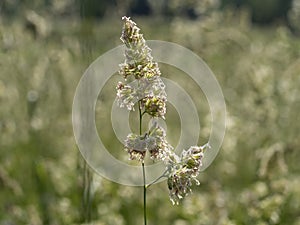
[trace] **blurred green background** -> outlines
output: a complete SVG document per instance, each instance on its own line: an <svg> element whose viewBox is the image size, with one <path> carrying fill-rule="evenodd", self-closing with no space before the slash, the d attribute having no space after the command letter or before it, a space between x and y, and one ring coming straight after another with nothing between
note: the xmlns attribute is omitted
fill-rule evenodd
<svg viewBox="0 0 300 225"><path fill-rule="evenodd" d="M150 188L148 194L149 224L178 225L281 224L300 225L300 140L299 136L300 126L299 118L300 106L300 0L189 0L185 1L167 0L1 0L0 9L0 225L31 224L76 224L125 225L142 224L142 188L122 186L97 176L85 164L76 146L72 131L71 112L73 98L77 84L88 65L103 53L121 43L119 39L122 25L121 17L127 15L137 22L146 39L156 39L175 42L190 49L202 57L214 72L223 90L227 106L227 131L221 151L212 165L198 177L202 184L178 206L172 206L168 198L167 184L163 182ZM121 78L115 73L100 94L97 105L96 118L99 135L113 155L127 163L128 157L115 137L109 120L111 104L115 97L115 85ZM198 143L203 145L209 136L210 116L206 100L197 86L186 74L164 65L160 65L164 76L177 82L188 91L198 108L202 128ZM174 146L180 131L180 123L175 110L170 103L167 112L168 138ZM131 114L131 123L134 128L134 114Z"/></svg>

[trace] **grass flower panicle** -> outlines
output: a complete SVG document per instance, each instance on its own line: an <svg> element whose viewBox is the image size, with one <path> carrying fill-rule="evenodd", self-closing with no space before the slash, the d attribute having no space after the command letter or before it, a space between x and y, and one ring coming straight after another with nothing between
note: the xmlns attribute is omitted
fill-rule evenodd
<svg viewBox="0 0 300 225"><path fill-rule="evenodd" d="M160 117L164 119L165 118L164 116L166 112L166 102L165 98L160 98L150 95L149 95L145 97L142 102L142 106L144 107L145 111L145 112L154 117Z"/></svg>
<svg viewBox="0 0 300 225"><path fill-rule="evenodd" d="M125 146L124 150L128 152L131 160L143 161L145 157L147 148L147 144L146 137L143 137L139 135L131 133L131 134L128 135L125 141Z"/></svg>
<svg viewBox="0 0 300 225"><path fill-rule="evenodd" d="M163 161L166 155L166 153L172 151L173 147L167 142L166 137L166 133L164 129L156 123L153 123L153 124L149 131L149 139L150 137L154 141L152 146L150 146L148 150L149 150L151 159L155 160L159 160Z"/></svg>
<svg viewBox="0 0 300 225"><path fill-rule="evenodd" d="M204 156L204 151L203 153L204 147L195 146L191 146L188 150L183 150L182 154L181 155L181 161L185 168L189 171L190 171L191 175L196 177L199 173L199 171L202 165L202 159Z"/></svg>
<svg viewBox="0 0 300 225"><path fill-rule="evenodd" d="M169 196L173 204L179 204L180 200L191 192L192 183L201 184L196 178L200 171L205 148L210 146L208 144L201 146L192 146L187 150L183 150L180 156L176 155L172 146L167 142L165 130L154 121L149 129L142 134L142 120L144 115L147 114L153 119L159 117L165 120L167 96L159 68L157 63L153 61L151 54L151 49L147 46L146 42L135 23L129 17L123 17L124 24L120 40L125 44L125 62L120 65L119 74L124 77L126 82L128 78L132 78L131 82L124 83L120 82L117 85L117 100L120 107L125 107L129 110L133 110L136 105L139 111L140 133L138 134L130 133L125 140L124 148L129 155L129 160L136 160L142 163L144 183L144 222L147 223L146 216L146 190L150 185L146 186L145 172L144 163L147 152L151 159L157 161L163 161L166 166L166 171L157 180L163 177L168 177Z"/></svg>
<svg viewBox="0 0 300 225"><path fill-rule="evenodd" d="M173 163L171 167L169 167L168 185L169 191L169 195L170 199L173 204L179 204L180 200L191 192L191 188L193 181L198 185L201 183L196 179L200 171L202 164L202 160L204 156L204 150L211 147L207 144L203 146L192 146L187 150L183 150L180 159L177 163Z"/></svg>
<svg viewBox="0 0 300 225"><path fill-rule="evenodd" d="M153 58L151 55L151 49L147 46L142 34L140 34L140 30L136 25L136 23L131 20L127 17L123 17L124 24L121 37L122 42L126 45L125 56L125 63L121 64L121 68L119 72L125 79L129 76L133 76L137 79L144 77L149 78L155 76L160 76L160 71L157 63L153 62Z"/></svg>
<svg viewBox="0 0 300 225"><path fill-rule="evenodd" d="M123 76L126 79L133 76L135 80L128 84L118 83L117 88L117 99L120 107L125 107L129 110L134 110L133 105L140 100L144 112L154 117L159 117L164 118L166 111L166 104L167 98L164 84L160 77L161 73L157 63L153 61L153 57L151 55L151 49L146 44L146 42L135 23L127 17L123 17L124 24L122 32L121 39L126 46L125 53L125 62L120 65L119 74Z"/></svg>
<svg viewBox="0 0 300 225"><path fill-rule="evenodd" d="M134 107L135 103L138 99L135 93L135 90L129 85L121 83L123 82L118 82L116 89L117 91L117 102L120 107L125 107L129 110L134 110Z"/></svg>
<svg viewBox="0 0 300 225"><path fill-rule="evenodd" d="M127 151L131 160L143 161L145 157L147 151L148 151L152 160L162 160L166 157L166 152L168 152L172 151L172 146L167 142L166 137L166 133L163 128L158 125L155 122L153 125L147 133L143 135L137 135L132 133L128 135L125 141L125 151Z"/></svg>

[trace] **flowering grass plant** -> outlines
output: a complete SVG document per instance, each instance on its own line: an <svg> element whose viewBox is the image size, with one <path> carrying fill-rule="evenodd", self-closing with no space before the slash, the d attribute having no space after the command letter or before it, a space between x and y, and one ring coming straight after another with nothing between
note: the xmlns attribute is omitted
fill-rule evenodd
<svg viewBox="0 0 300 225"><path fill-rule="evenodd" d="M156 122L155 118L161 118L165 120L167 96L165 89L165 85L160 77L161 73L157 63L153 59L150 48L148 47L144 38L136 24L129 17L122 17L124 24L120 40L126 45L125 53L125 62L121 64L119 74L124 77L125 82L119 82L117 86L117 99L120 107L124 107L131 111L137 108L139 112L139 134L131 133L126 137L124 149L129 155L130 160L136 160L141 162L143 174L144 186L144 224L147 224L146 203L146 192L151 184L146 185L145 162L145 158L148 153L152 160L165 162L166 170L154 183L163 177L167 177L170 201L174 204L179 204L180 200L190 193L193 181L198 185L201 184L197 179L202 164L202 160L204 156L204 150L210 145L198 146L192 146L187 150L183 150L180 156L176 155L172 147L166 139L166 131ZM150 116L153 120L149 130L143 133L142 124L142 120L145 115Z"/></svg>

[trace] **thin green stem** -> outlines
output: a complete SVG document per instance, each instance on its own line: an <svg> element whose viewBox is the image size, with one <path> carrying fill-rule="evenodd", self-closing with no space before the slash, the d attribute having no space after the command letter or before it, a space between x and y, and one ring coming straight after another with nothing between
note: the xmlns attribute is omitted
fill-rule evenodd
<svg viewBox="0 0 300 225"><path fill-rule="evenodd" d="M145 174L145 169L144 162L142 162L143 175L144 189L144 207L143 205L144 209L144 225L147 225L147 218L146 203L146 196L147 194L146 190L147 192L146 187L147 189L146 185Z"/></svg>
<svg viewBox="0 0 300 225"><path fill-rule="evenodd" d="M143 180L143 198L144 206L143 204L144 214L144 225L147 225L147 218L146 201L147 192L146 187L147 189L146 184L145 167L144 160L142 163ZM138 100L139 117L140 121L139 119L139 130L141 136L142 134L142 118L144 113L142 113L141 108L141 102L139 101Z"/></svg>
<svg viewBox="0 0 300 225"><path fill-rule="evenodd" d="M162 178L165 177L166 173L167 175L168 170L164 170L166 171L160 176L153 181L153 182L146 186L146 188L148 188Z"/></svg>
<svg viewBox="0 0 300 225"><path fill-rule="evenodd" d="M143 113L141 111L141 105L139 100L138 102L139 116L139 132L141 136L142 134L142 119Z"/></svg>

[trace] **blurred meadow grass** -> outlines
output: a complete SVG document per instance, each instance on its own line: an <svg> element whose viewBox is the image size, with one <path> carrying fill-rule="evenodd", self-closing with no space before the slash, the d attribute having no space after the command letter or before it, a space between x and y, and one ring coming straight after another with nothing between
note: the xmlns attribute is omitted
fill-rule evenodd
<svg viewBox="0 0 300 225"><path fill-rule="evenodd" d="M211 166L200 175L201 185L178 206L171 206L165 182L152 186L148 193L149 224L202 225L265 224L283 224L300 225L300 193L299 138L300 124L298 120L300 108L300 40L283 24L260 27L253 25L246 11L225 10L221 12L213 12L203 19L194 20L178 17L171 19L144 17L132 17L142 29L146 39L155 39L175 42L190 49L202 57L215 74L222 88L227 106L227 131L221 151ZM84 224L87 219L97 225L129 225L142 223L142 188L123 186L104 179L87 169L76 146L72 131L71 112L73 98L77 84L88 65L103 53L120 44L121 19L107 16L100 20L59 19L48 15L44 16L28 10L26 15L10 19L0 15L0 205L0 225L29 224ZM109 120L111 106L115 96L115 86L120 77L114 74L98 97L95 117L99 134L105 145L115 157L126 162L128 156L115 136ZM206 99L195 83L185 73L165 65L160 65L164 76L177 82L188 92L196 104L202 128L198 144L203 144L209 135L210 117ZM167 121L169 139L174 146L181 130L178 115L172 106L168 105ZM129 121L134 130L134 114Z"/></svg>

